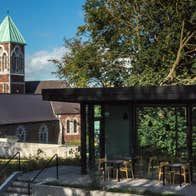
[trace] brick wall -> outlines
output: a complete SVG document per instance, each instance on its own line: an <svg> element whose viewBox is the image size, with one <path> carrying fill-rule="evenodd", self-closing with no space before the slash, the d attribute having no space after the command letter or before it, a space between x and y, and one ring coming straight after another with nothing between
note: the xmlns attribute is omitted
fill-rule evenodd
<svg viewBox="0 0 196 196"><path fill-rule="evenodd" d="M2 44L4 48L9 54L9 43L1 43L1 46Z"/></svg>
<svg viewBox="0 0 196 196"><path fill-rule="evenodd" d="M9 75L7 74L5 75L0 75L0 93L9 93Z"/></svg>
<svg viewBox="0 0 196 196"><path fill-rule="evenodd" d="M15 136L17 128L21 127L24 128L24 129L26 133L26 142L37 143L39 143L39 130L42 125L46 125L48 129L48 143L55 144L57 144L59 140L59 122L57 121L48 121L44 122L28 123L23 124L7 125L1 125L0 128L0 138L5 138L11 136Z"/></svg>
<svg viewBox="0 0 196 196"><path fill-rule="evenodd" d="M75 143L73 142L78 143L80 142L80 130L81 132L80 125L80 115L78 114L64 114L66 115L61 115L60 118L60 120L62 124L63 133L64 137L62 138L64 138L64 142L67 143L71 143L69 142ZM67 120L73 120L71 121L75 120L76 119L78 123L77 128L77 133L67 133Z"/></svg>
<svg viewBox="0 0 196 196"><path fill-rule="evenodd" d="M7 74L5 75L0 75L0 82L9 82L9 75Z"/></svg>
<svg viewBox="0 0 196 196"><path fill-rule="evenodd" d="M9 49L9 45L11 44L7 43L0 43L1 47L2 45L4 49L7 53L8 55L7 59L8 57L8 60L7 71L9 71L10 67L9 60L10 54ZM5 83L9 83L10 81L8 72L4 72L6 73L2 72L3 74L0 75L0 83ZM9 93L10 92L5 89L10 89L8 88L10 87L3 87L5 88L4 91L4 92L3 91L3 89L2 84L0 84L0 93L4 93Z"/></svg>

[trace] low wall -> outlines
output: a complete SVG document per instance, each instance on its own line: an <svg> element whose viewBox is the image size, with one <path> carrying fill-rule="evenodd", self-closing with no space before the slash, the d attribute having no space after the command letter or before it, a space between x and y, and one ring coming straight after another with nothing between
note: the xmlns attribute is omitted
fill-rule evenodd
<svg viewBox="0 0 196 196"><path fill-rule="evenodd" d="M32 143L26 143L18 142L12 143L5 141L0 141L0 157L4 157L6 158L13 155L14 154L19 151L21 153L21 157L24 158L37 157L37 156L45 158L49 158L53 156L54 154L58 154L59 157L66 158L74 158L80 155L78 146L69 146L52 144L48 144Z"/></svg>

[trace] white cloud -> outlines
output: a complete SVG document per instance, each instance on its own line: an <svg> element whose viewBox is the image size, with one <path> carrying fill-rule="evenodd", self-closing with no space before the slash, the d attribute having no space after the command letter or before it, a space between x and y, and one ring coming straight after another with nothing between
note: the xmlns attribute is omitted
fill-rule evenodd
<svg viewBox="0 0 196 196"><path fill-rule="evenodd" d="M61 59L63 56L68 50L63 47L58 47L60 48L55 48L51 51L45 51L47 50L39 51L38 51L32 54L26 58L26 65L25 70L26 80L44 80L55 79L55 76L51 74L51 73L55 71L55 66L51 63L53 62L49 62L49 60L54 59Z"/></svg>

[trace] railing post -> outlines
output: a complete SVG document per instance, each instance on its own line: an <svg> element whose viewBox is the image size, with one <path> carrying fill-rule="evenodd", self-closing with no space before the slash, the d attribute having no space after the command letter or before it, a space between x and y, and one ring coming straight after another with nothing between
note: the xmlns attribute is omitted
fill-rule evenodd
<svg viewBox="0 0 196 196"><path fill-rule="evenodd" d="M21 171L21 165L20 156L20 152L18 152L19 156L18 158L19 164L19 171Z"/></svg>
<svg viewBox="0 0 196 196"><path fill-rule="evenodd" d="M58 166L59 165L58 160L58 155L56 153L56 175L57 179L59 179L59 175Z"/></svg>
<svg viewBox="0 0 196 196"><path fill-rule="evenodd" d="M30 196L31 195L30 190L30 182L28 182L28 195Z"/></svg>

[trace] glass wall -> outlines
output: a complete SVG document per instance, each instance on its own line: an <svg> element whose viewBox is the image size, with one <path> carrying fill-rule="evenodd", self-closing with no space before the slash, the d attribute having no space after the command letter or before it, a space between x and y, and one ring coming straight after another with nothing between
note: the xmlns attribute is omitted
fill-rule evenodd
<svg viewBox="0 0 196 196"><path fill-rule="evenodd" d="M101 113L101 109L102 109L100 105L91 105L86 104L85 107L85 111L86 117L85 115L86 127L86 164L87 172L89 172L89 169L94 167L95 166L96 168L96 162L100 157L100 133L102 118ZM92 119L94 121L91 123Z"/></svg>
<svg viewBox="0 0 196 196"><path fill-rule="evenodd" d="M192 129L193 127L192 132L192 147L193 163L193 180L196 181L196 106L194 106L192 112Z"/></svg>
<svg viewBox="0 0 196 196"><path fill-rule="evenodd" d="M162 160L173 162L176 162L188 160L187 137L186 107L141 107L137 109L137 121L138 147L138 154L143 162L143 165L146 165L146 168L142 168L147 172L150 160L150 159L154 159L158 162Z"/></svg>
<svg viewBox="0 0 196 196"><path fill-rule="evenodd" d="M102 117L101 119L101 106L99 105L95 105L94 108L94 141L95 155L95 159L101 158L100 157L100 135L101 121Z"/></svg>

